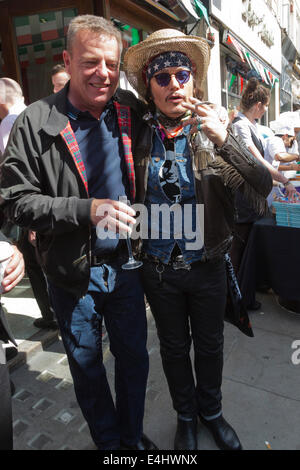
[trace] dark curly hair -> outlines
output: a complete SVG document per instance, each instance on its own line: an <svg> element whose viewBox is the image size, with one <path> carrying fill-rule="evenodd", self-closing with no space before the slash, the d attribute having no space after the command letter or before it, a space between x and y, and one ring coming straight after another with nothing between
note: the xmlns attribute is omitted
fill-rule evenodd
<svg viewBox="0 0 300 470"><path fill-rule="evenodd" d="M250 109L254 105L260 101L263 105L269 102L270 98L270 91L265 87L254 77L249 80L242 97L241 102L241 106L242 110L246 111Z"/></svg>

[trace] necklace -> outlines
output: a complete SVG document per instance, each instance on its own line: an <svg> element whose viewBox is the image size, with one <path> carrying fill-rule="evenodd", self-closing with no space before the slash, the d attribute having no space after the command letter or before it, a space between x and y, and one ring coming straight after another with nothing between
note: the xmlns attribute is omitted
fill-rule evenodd
<svg viewBox="0 0 300 470"><path fill-rule="evenodd" d="M183 128L182 120L191 114L190 110L186 112L182 115L176 118L171 118L162 113L161 111L157 110L157 119L159 128L163 139L163 141L165 137L169 139L176 137L182 132Z"/></svg>

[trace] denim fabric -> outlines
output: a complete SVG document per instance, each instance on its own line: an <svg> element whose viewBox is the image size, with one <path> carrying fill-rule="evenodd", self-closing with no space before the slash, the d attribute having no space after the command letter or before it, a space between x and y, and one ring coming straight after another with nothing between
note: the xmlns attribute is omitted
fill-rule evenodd
<svg viewBox="0 0 300 470"><path fill-rule="evenodd" d="M189 131L188 126L181 135L174 139L175 143L175 157L178 171L181 193L181 197L179 205L182 211L185 215L182 219L182 224L178 225L179 229L181 228L182 238L177 238L174 228L176 228L174 222L175 216L172 210L170 216L170 224L167 224L167 230L163 229L162 218L159 218L159 223L155 224L153 216L151 218L151 210L153 210L153 205L167 205L167 208L178 206L178 204L174 204L166 195L160 183L159 173L167 157L167 153L157 130L154 135L151 159L148 170L148 182L145 203L148 213L148 240L143 240L143 248L145 252L151 255L159 257L164 263L168 263L173 249L176 243L177 243L183 255L184 259L187 263L192 263L201 259L203 252L202 247L194 250L192 246L187 248L186 243L192 244L195 239L188 236L187 231L191 232L195 232L196 226L196 201L194 187L194 178L188 143L186 136ZM157 240L151 235L151 229L155 231ZM184 212L189 206L190 212Z"/></svg>
<svg viewBox="0 0 300 470"><path fill-rule="evenodd" d="M89 426L93 440L99 449L117 449L120 445L120 440L129 445L134 445L141 439L144 408L145 393L149 366L148 355L146 348L147 326L143 292L138 271L124 272L118 263L110 266L106 265L91 268L91 277L87 294L79 300L60 288L50 284L50 295L59 325L73 378L76 395L83 414ZM103 362L102 347L102 321L104 319L110 342L110 349L115 359L115 379L116 405L114 405Z"/></svg>

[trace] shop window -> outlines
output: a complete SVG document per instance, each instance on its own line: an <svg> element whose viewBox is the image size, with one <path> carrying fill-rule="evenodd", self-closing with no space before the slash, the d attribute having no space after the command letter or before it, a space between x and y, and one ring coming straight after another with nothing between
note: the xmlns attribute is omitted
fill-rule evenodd
<svg viewBox="0 0 300 470"><path fill-rule="evenodd" d="M148 34L147 32L140 29L137 29L132 26L125 24L114 18L111 18L111 20L114 24L121 32L122 36L123 50L121 59L120 76L120 87L124 89L129 90L136 94L135 90L130 85L123 70L122 64L124 55L127 49L132 46L137 44L146 38Z"/></svg>
<svg viewBox="0 0 300 470"><path fill-rule="evenodd" d="M138 29L130 25L125 24L118 20L114 18L111 18L111 20L114 24L120 31L122 36L123 47L123 51L122 56L123 57L127 49L132 46L138 44L138 43L146 38L148 34L147 32L140 29Z"/></svg>
<svg viewBox="0 0 300 470"><path fill-rule="evenodd" d="M221 12L222 8L222 4L221 0L213 0L213 2L214 6L220 10Z"/></svg>
<svg viewBox="0 0 300 470"><path fill-rule="evenodd" d="M51 71L54 65L63 61L62 54L66 44L66 36L68 25L73 18L77 15L77 9L74 8L46 13L17 17L13 19L18 49L18 56L21 72L23 92L26 99L27 104L31 103L52 93L53 89L51 81Z"/></svg>
<svg viewBox="0 0 300 470"><path fill-rule="evenodd" d="M233 110L238 108L240 103L241 96L244 88L246 84L245 78L240 75L236 70L236 69L228 66L228 59L222 56L221 64L222 64L221 70L222 92L222 105L227 109L229 113Z"/></svg>
<svg viewBox="0 0 300 470"><path fill-rule="evenodd" d="M248 80L252 75L259 79L260 78L256 71L248 69L245 65L228 55L221 55L221 72L222 94L222 105L227 109L229 113L234 110L239 108L241 98L243 92L247 85ZM271 97L269 109L265 113L261 119L260 123L263 125L267 125L270 120L275 119L275 88L273 85L272 88L268 87L271 91Z"/></svg>

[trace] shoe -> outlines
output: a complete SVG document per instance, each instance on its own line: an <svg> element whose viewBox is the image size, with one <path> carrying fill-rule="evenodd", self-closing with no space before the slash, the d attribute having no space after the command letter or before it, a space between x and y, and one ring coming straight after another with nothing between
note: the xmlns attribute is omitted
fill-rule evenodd
<svg viewBox="0 0 300 470"><path fill-rule="evenodd" d="M221 416L211 420L207 420L200 416L199 417L200 421L210 430L218 447L222 450L242 450L242 446L236 433L234 430L221 415Z"/></svg>
<svg viewBox="0 0 300 470"><path fill-rule="evenodd" d="M247 308L248 310L252 310L255 311L261 309L262 305L260 301L255 300L253 303L248 305Z"/></svg>
<svg viewBox="0 0 300 470"><path fill-rule="evenodd" d="M158 449L154 443L144 434L142 434L142 436L140 440L137 444L131 446L126 444L124 444L121 440L121 445L120 449L123 450L158 450Z"/></svg>
<svg viewBox="0 0 300 470"><path fill-rule="evenodd" d="M8 362L12 359L18 355L18 351L17 348L13 347L7 347L6 349L5 347L6 362Z"/></svg>
<svg viewBox="0 0 300 470"><path fill-rule="evenodd" d="M278 298L278 304L286 310L292 313L296 313L299 314L300 312L300 303L299 301L295 301L279 297Z"/></svg>
<svg viewBox="0 0 300 470"><path fill-rule="evenodd" d="M197 450L197 420L198 419L194 418L190 421L188 421L178 418L177 424L177 428L175 436L174 445L174 450Z"/></svg>
<svg viewBox="0 0 300 470"><path fill-rule="evenodd" d="M33 323L34 326L41 329L50 329L54 330L58 329L58 324L56 320L46 320L43 318L37 318Z"/></svg>

